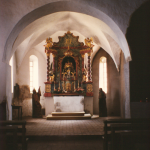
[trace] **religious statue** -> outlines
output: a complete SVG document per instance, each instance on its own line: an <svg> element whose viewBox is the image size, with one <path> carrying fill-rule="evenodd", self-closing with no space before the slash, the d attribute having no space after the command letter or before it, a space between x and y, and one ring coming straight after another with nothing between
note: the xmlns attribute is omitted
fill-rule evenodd
<svg viewBox="0 0 150 150"><path fill-rule="evenodd" d="M101 87L99 90L99 117L107 117L107 113L106 100L106 95L104 91L103 91Z"/></svg>
<svg viewBox="0 0 150 150"><path fill-rule="evenodd" d="M54 73L51 77L50 75L50 82L54 82L54 78L55 76Z"/></svg>
<svg viewBox="0 0 150 150"><path fill-rule="evenodd" d="M67 83L66 86L66 90L67 92L71 92L71 83Z"/></svg>
<svg viewBox="0 0 150 150"><path fill-rule="evenodd" d="M40 86L37 93L35 89L33 89L32 100L33 109L32 113L32 117L35 118L41 118L42 116L42 115L41 111L42 107L40 103L40 99L41 93Z"/></svg>
<svg viewBox="0 0 150 150"><path fill-rule="evenodd" d="M44 45L46 49L50 49L48 48L52 47L53 43L52 38L50 38L50 37L46 39L46 45Z"/></svg>
<svg viewBox="0 0 150 150"><path fill-rule="evenodd" d="M85 39L85 45L91 48L95 45L91 44L93 43L93 39L92 36L89 40L89 38Z"/></svg>
<svg viewBox="0 0 150 150"><path fill-rule="evenodd" d="M73 73L74 68L72 62L69 62L69 59L68 62L65 63L64 68L67 75L67 78L70 78L72 73Z"/></svg>
<svg viewBox="0 0 150 150"><path fill-rule="evenodd" d="M82 71L82 82L86 82L87 78L87 71L86 66Z"/></svg>
<svg viewBox="0 0 150 150"><path fill-rule="evenodd" d="M52 68L52 62L51 65L49 73L50 77L49 75L50 82L53 82L54 80L55 75L54 74Z"/></svg>

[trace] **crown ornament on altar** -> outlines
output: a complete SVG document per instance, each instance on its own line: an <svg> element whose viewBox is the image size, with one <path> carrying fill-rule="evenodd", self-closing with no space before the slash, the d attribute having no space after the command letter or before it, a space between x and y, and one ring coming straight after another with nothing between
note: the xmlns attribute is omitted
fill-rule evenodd
<svg viewBox="0 0 150 150"><path fill-rule="evenodd" d="M72 56L73 55L72 50L71 52L69 47L68 45L68 50L65 52L64 53L65 56Z"/></svg>

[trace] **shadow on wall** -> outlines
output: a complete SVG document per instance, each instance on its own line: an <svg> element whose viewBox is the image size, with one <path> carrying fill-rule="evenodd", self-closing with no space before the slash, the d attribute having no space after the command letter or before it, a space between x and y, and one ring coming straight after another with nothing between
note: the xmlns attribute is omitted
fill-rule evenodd
<svg viewBox="0 0 150 150"><path fill-rule="evenodd" d="M112 105L113 111L111 112L111 116L120 116L120 94L118 90L116 89L114 93L112 94L114 94L112 98L113 104L112 103L113 107Z"/></svg>
<svg viewBox="0 0 150 150"><path fill-rule="evenodd" d="M150 38L150 0L148 0L148 1L142 4L132 15L130 19L130 23L128 28L127 31L126 36L128 43L130 47L131 52L132 60L130 63L130 96L131 102L143 100L143 102L146 98L146 97L150 98L150 91L149 93L150 85Z"/></svg>

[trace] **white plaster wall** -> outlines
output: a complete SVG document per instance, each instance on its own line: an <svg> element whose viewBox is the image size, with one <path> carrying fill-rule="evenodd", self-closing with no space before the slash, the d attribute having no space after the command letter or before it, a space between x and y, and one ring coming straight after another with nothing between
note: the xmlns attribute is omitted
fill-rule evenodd
<svg viewBox="0 0 150 150"><path fill-rule="evenodd" d="M11 85L11 66L9 65L7 65L7 72L6 76L7 74L6 79L7 77L6 84L6 119L8 120L12 120L12 107L11 109L12 100Z"/></svg>
<svg viewBox="0 0 150 150"><path fill-rule="evenodd" d="M129 118L131 117L130 112L130 85L129 80L130 82L129 77L129 63L126 63L125 60L124 56L121 52L121 66L120 70L121 80L121 107L120 105L121 109L121 117Z"/></svg>
<svg viewBox="0 0 150 150"><path fill-rule="evenodd" d="M6 100L6 65L7 67L6 63L1 62L1 59L0 62L0 103L4 100Z"/></svg>
<svg viewBox="0 0 150 150"><path fill-rule="evenodd" d="M45 113L46 117L47 115L52 113L53 111L54 113L54 101L53 97L45 97Z"/></svg>
<svg viewBox="0 0 150 150"><path fill-rule="evenodd" d="M93 115L93 97L86 97L85 95L84 100L84 109L85 113L88 113L86 114L91 113L89 114Z"/></svg>
<svg viewBox="0 0 150 150"><path fill-rule="evenodd" d="M114 63L111 57L102 49L100 49L96 55L93 60L92 67L92 71L93 89L93 110L94 114L99 114L99 61L102 56L103 56L107 58L107 90L106 97L107 111L107 115L110 116L120 116L120 91L121 86L120 83L120 75L116 68Z"/></svg>
<svg viewBox="0 0 150 150"><path fill-rule="evenodd" d="M16 23L17 22L24 16L35 9L41 6L49 3L49 7L53 5L53 11L60 11L71 10L76 12L80 12L84 13L84 11L86 12L90 15L90 12L92 16L99 17L97 10L100 10L112 18L118 25L123 32L125 34L129 21L130 17L134 10L136 10L142 3L146 1L147 0L135 0L129 1L131 0L122 1L116 0L118 1L113 1L109 0L105 1L94 0L96 1L84 0L80 0L76 2L72 2L72 0L63 2L63 0L60 2L56 1L58 2L53 3L54 1L52 0L38 1L38 3L34 0L28 1L30 0L24 1L14 0L12 4L12 1L3 1L1 4L1 12L3 21L2 28L1 28L4 34L5 42ZM87 8L85 8L89 6L90 6L89 11L87 12ZM35 14L39 15L41 13L39 11L39 14L37 13ZM107 19L103 18L106 22L107 22ZM60 8L59 6L54 4L59 4ZM14 41L12 43L8 43L11 45ZM76 7L73 6L77 5L76 6ZM82 6L82 7L79 6L83 5ZM46 11L46 9L43 10ZM59 8L60 10L57 9Z"/></svg>
<svg viewBox="0 0 150 150"><path fill-rule="evenodd" d="M13 95L14 93L14 86L16 85L17 81L17 69L16 65L17 61L16 63L16 57L14 53L13 58Z"/></svg>
<svg viewBox="0 0 150 150"><path fill-rule="evenodd" d="M35 55L38 59L38 80L41 91L41 95L40 100L41 98L40 102L42 106L42 108L45 108L45 97L43 95L45 91L45 86L44 82L46 82L46 68L47 64L46 63L46 59L42 56L44 55L42 55L34 49L32 50L30 50L26 55L22 62L21 66L18 68L17 73L17 79L16 79L18 84L21 85L29 85L30 87L30 82L29 65L29 58L31 55ZM23 116L32 116L32 103L31 99L27 99L23 100L23 102L19 102L19 106L20 104L22 107L23 112ZM44 54L44 49L43 52Z"/></svg>
<svg viewBox="0 0 150 150"><path fill-rule="evenodd" d="M41 89L42 98L45 91L45 86L44 82L46 82L46 65L47 67L46 59L38 52L34 49L30 51L26 54L26 55L23 61L22 62L21 66L18 68L17 73L18 71L17 76L18 76L17 79L18 77L17 81L19 85L29 85L30 87L30 82L29 67L29 58L31 55L35 55L38 59L38 79L39 85ZM43 48L43 54L44 52L44 46Z"/></svg>
<svg viewBox="0 0 150 150"><path fill-rule="evenodd" d="M0 31L1 35L0 46L0 102L3 100L6 95L6 83L7 71L6 73L7 66L3 61L3 56L6 43L7 40L11 32L10 42L8 39L7 48L11 51L14 40L16 40L18 33L23 29L17 26L17 29L12 32L13 29L19 20L29 13L35 9L44 5L52 2L56 2L56 0L38 0L40 1L32 0L21 1L19 0L10 0L4 1L6 0L0 0L1 5L0 6ZM76 2L79 3L78 7L74 7L74 5L70 5L72 6L71 8L68 2L68 10L72 11L83 12L87 10L87 6L89 6L94 9L88 10L89 15L98 16L97 10L100 10L109 16L115 21L125 35L129 22L129 20L133 12L143 3L148 0L125 0L127 1L119 0L114 1L110 0L101 1L99 0L80 0ZM25 19L30 22L32 18L33 17ZM125 76L125 81L122 82L126 83L126 79L128 83L128 77L126 78ZM122 93L122 97L125 96L130 97L127 95ZM129 85L128 87L124 86L124 88L128 88L126 92L128 92ZM26 22L23 24L23 28L26 26ZM80 7L80 4L84 4L82 5L86 7ZM67 7L65 6L67 5L63 5L63 2L61 6ZM53 9L55 10L59 9L54 7ZM128 65L126 65L127 71L128 69ZM63 7L59 7L60 10ZM5 58L7 54L7 52L4 57ZM124 80L123 77L122 75L122 79ZM11 57L10 55L9 58ZM8 63L9 59L7 62ZM123 92L123 87L122 90Z"/></svg>

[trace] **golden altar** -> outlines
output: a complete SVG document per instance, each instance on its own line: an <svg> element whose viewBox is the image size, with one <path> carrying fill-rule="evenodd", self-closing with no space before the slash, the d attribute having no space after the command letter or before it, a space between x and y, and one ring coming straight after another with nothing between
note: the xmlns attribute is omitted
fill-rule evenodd
<svg viewBox="0 0 150 150"><path fill-rule="evenodd" d="M50 97L57 94L58 95L78 95L93 96L93 89L91 71L91 54L93 51L92 38L88 39L90 38L85 39L85 44L82 42L78 42L79 36L74 36L69 30L68 32L63 35L65 36L59 36L59 42L53 42L51 37L50 39L50 37L46 39L45 52L47 56L47 80L45 83L45 92L44 96L46 97ZM84 59L86 52L88 55L88 65L84 64ZM50 53L52 53L53 57L52 63L50 65Z"/></svg>

